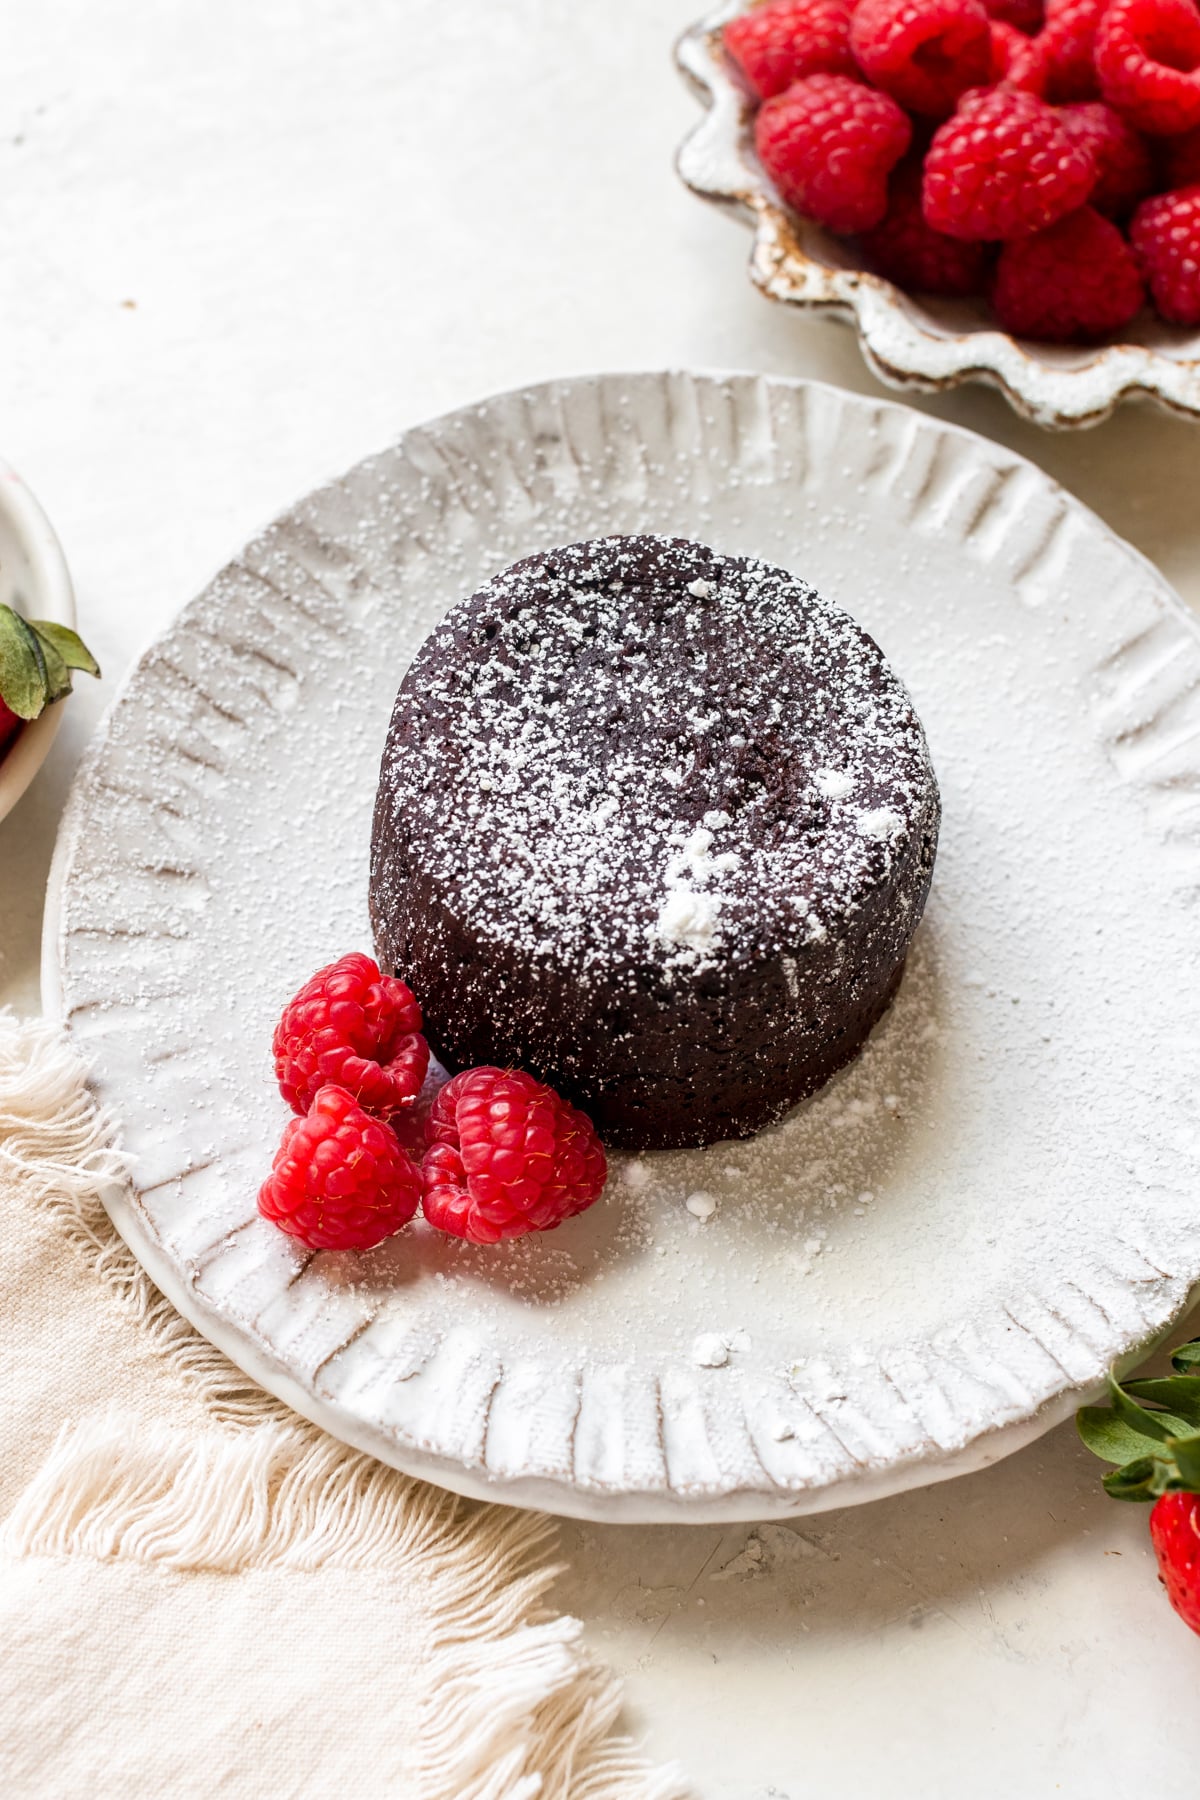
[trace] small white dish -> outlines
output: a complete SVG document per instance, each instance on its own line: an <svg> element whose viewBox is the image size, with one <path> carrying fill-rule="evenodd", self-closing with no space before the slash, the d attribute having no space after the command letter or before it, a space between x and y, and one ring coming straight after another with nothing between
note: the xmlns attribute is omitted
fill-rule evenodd
<svg viewBox="0 0 1200 1800"><path fill-rule="evenodd" d="M1200 416L1200 333L1170 326L1146 310L1122 341L1091 348L1047 345L1017 339L998 329L982 300L946 300L908 295L889 281L854 264L852 247L785 209L753 150L753 104L720 45L720 28L746 7L747 0L727 0L685 33L676 46L677 65L708 110L678 150L677 167L685 183L699 196L724 204L753 225L754 237L749 267L752 282L768 297L852 325L867 362L882 381L901 390L936 391L974 380L999 388L1019 414L1044 427L1063 428L1098 424L1123 398L1141 396L1186 416Z"/></svg>
<svg viewBox="0 0 1200 1800"><path fill-rule="evenodd" d="M77 622L72 584L60 544L40 504L15 470L0 462L0 601L28 617L44 619L73 628ZM0 820L13 809L45 759L61 722L63 702L48 706L40 717L23 727L0 760Z"/></svg>
<svg viewBox="0 0 1200 1800"><path fill-rule="evenodd" d="M1171 1322L1200 1276L1200 973L1194 905L1200 881L1200 628L1152 567L1039 470L1000 447L899 406L801 382L677 372L576 378L498 397L422 427L298 504L244 550L143 657L93 742L65 813L52 877L43 978L136 1157L133 1183L110 1194L110 1213L159 1288L245 1371L324 1427L403 1469L468 1494L598 1519L704 1521L789 1515L862 1500L978 1467L1031 1440ZM396 687L417 647L452 602L521 554L581 538L650 530L697 537L801 572L870 629L914 695L940 779L945 814L932 894L897 1001L861 1058L773 1132L706 1150L612 1159L611 1186L595 1208L550 1233L482 1250L414 1226L367 1256L309 1255L257 1215L254 1201L288 1116L270 1075L270 1035L284 1000L322 963L369 942L366 864L378 763Z"/></svg>

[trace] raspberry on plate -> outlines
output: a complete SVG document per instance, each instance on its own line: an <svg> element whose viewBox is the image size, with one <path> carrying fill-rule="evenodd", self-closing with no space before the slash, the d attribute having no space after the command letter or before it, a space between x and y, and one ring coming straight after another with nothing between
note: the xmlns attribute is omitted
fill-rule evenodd
<svg viewBox="0 0 1200 1800"><path fill-rule="evenodd" d="M1093 153L1097 169L1097 181L1089 197L1088 205L1107 216L1118 218L1125 217L1154 186L1154 166L1150 150L1144 139L1117 113L1103 102L1089 102L1064 107L1060 114L1062 121L1081 143Z"/></svg>
<svg viewBox="0 0 1200 1800"><path fill-rule="evenodd" d="M1133 124L1151 135L1172 136L1200 126L1200 14L1191 0L1113 0L1103 13L1095 38L1095 64L1103 97Z"/></svg>
<svg viewBox="0 0 1200 1800"><path fill-rule="evenodd" d="M786 92L765 102L756 118L755 139L759 157L787 205L836 232L851 233L877 225L887 210L887 176L910 145L911 123L894 99L840 75L814 75L793 84Z"/></svg>
<svg viewBox="0 0 1200 1800"><path fill-rule="evenodd" d="M346 955L313 976L286 1006L273 1036L274 1069L284 1098L297 1113L305 1112L323 1084L334 1081L357 1098L368 1109L385 1116L412 1104L422 1085L429 1060L419 1005L404 981L382 975L375 961L359 952Z"/></svg>
<svg viewBox="0 0 1200 1800"><path fill-rule="evenodd" d="M1098 97L1099 89L1093 58L1096 30L1108 0L1046 0L1046 25L1036 39L1043 70L1043 93L1050 101L1061 104L1091 100Z"/></svg>
<svg viewBox="0 0 1200 1800"><path fill-rule="evenodd" d="M993 308L1004 327L1014 334L1052 342L1087 342L1125 327L1144 303L1144 290L1134 254L1116 226L1087 206L1038 234L1005 244L1001 252L992 293Z"/></svg>
<svg viewBox="0 0 1200 1800"><path fill-rule="evenodd" d="M908 291L961 297L982 292L987 257L983 245L951 238L933 230L925 220L921 203L921 172L918 164L909 160L896 169L890 185L888 212L881 224L862 235L861 244L872 268Z"/></svg>
<svg viewBox="0 0 1200 1800"><path fill-rule="evenodd" d="M347 1091L331 1083L320 1088L305 1117L289 1121L270 1175L260 1190L258 1203L261 1214L313 1250L367 1250L402 1228L415 1215L422 1193L422 1174L386 1123L366 1112Z"/></svg>
<svg viewBox="0 0 1200 1800"><path fill-rule="evenodd" d="M956 114L937 129L926 158L923 191L924 214L931 227L950 236L970 240L1008 240L1041 231L1085 203L1097 177L1092 151L1078 143L1055 111L1032 93L1003 89L970 92L959 104Z"/></svg>
<svg viewBox="0 0 1200 1800"><path fill-rule="evenodd" d="M1134 214L1130 229L1131 239L1157 308L1165 320L1183 326L1200 326L1200 183L1145 200Z"/></svg>
<svg viewBox="0 0 1200 1800"><path fill-rule="evenodd" d="M722 34L724 47L759 100L776 96L798 79L817 73L840 73L852 76L857 72L848 42L853 0L769 0L728 22Z"/></svg>
<svg viewBox="0 0 1200 1800"><path fill-rule="evenodd" d="M942 119L952 112L961 94L990 80L992 65L991 25L982 0L859 0L850 27L850 48L867 78L909 111Z"/></svg>
<svg viewBox="0 0 1200 1800"><path fill-rule="evenodd" d="M431 1146L424 1159L425 1217L437 1228L480 1245L552 1228L595 1203L606 1180L606 1157L589 1119L526 1072L482 1067L458 1073L436 1096L430 1119Z"/></svg>

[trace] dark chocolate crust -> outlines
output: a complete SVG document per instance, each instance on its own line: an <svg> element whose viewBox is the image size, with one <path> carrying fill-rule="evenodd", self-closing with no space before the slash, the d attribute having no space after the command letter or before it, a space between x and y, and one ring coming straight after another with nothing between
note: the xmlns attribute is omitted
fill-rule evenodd
<svg viewBox="0 0 1200 1800"><path fill-rule="evenodd" d="M453 609L419 650L397 696L382 763L372 841L370 905L380 963L415 989L435 1054L452 1070L484 1062L526 1068L588 1111L608 1145L632 1149L680 1147L749 1135L778 1119L855 1054L893 995L930 886L941 809L921 723L875 642L844 613L785 571L679 539L631 536L569 546L521 560Z"/></svg>

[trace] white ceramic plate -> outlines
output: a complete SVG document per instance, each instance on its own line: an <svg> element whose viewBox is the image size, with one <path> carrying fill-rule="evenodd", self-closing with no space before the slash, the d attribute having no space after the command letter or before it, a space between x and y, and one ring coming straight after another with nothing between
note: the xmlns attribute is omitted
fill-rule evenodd
<svg viewBox="0 0 1200 1800"><path fill-rule="evenodd" d="M0 601L21 611L26 617L45 619L73 628L76 622L74 592L61 548L42 507L14 469L0 462ZM39 719L23 727L0 762L0 820L9 812L23 794L46 757L63 717L63 702L47 707Z"/></svg>
<svg viewBox="0 0 1200 1800"><path fill-rule="evenodd" d="M909 411L807 383L658 372L567 381L492 400L419 429L296 506L243 552L143 658L100 733L72 796L58 848L46 977L137 1157L135 1185L112 1196L112 1215L161 1288L246 1371L332 1431L404 1468L465 1492L594 1518L714 1520L798 1513L871 1497L993 1461L1065 1415L1105 1370L1168 1326L1200 1275L1197 898L1200 893L1200 631L1154 570L1041 473L997 446ZM255 1215L255 1195L287 1116L269 1075L269 1035L283 1000L318 964L368 940L365 871L376 768L395 688L417 646L451 601L534 547L615 531L681 532L777 561L813 579L871 629L913 690L941 779L945 820L932 897L899 999L860 1061L776 1130L748 1143L615 1162L605 1199L554 1233L487 1251L414 1228L367 1256L309 1256ZM720 1203L703 1225L684 1206L698 1188Z"/></svg>
<svg viewBox="0 0 1200 1800"><path fill-rule="evenodd" d="M676 48L677 65L708 110L680 147L679 174L695 193L736 210L755 230L749 269L752 280L767 297L852 324L865 357L880 379L895 387L928 392L978 380L1001 389L1016 411L1040 425L1059 428L1096 424L1127 396L1146 396L1183 415L1200 417L1200 333L1166 324L1147 308L1118 341L1090 347L1058 346L1017 339L1000 330L984 302L909 295L882 277L856 266L852 247L784 207L756 155L753 142L753 107L720 44L720 27L746 8L746 0L724 0L682 36Z"/></svg>

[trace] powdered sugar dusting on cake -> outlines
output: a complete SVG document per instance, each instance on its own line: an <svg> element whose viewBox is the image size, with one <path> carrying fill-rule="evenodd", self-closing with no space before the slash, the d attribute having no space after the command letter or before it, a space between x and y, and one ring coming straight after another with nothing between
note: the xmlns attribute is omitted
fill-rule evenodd
<svg viewBox="0 0 1200 1800"><path fill-rule="evenodd" d="M872 642L848 615L782 570L677 540L642 538L569 546L506 571L451 611L415 661L402 691L408 721L392 734L382 776L398 812L411 814L430 882L452 881L475 930L511 941L515 930L526 952L567 962L583 977L622 957L650 963L668 982L696 982L721 961L795 955L844 931L866 889L886 880L913 833L936 817L936 789L924 740L907 695ZM442 787L450 768L469 845L436 829L447 808Z"/></svg>
<svg viewBox="0 0 1200 1800"><path fill-rule="evenodd" d="M672 966L682 958L690 958L697 968L712 961L712 953L720 947L719 918L721 901L718 896L693 890L684 884L670 890L660 909L651 933L651 938L675 953L670 959Z"/></svg>
<svg viewBox="0 0 1200 1800"><path fill-rule="evenodd" d="M892 807L866 809L857 815L857 829L862 836L879 841L889 841L897 836L903 831L905 822L903 816Z"/></svg>
<svg viewBox="0 0 1200 1800"><path fill-rule="evenodd" d="M838 800L846 798L853 790L854 785L853 778L842 769L819 769L814 778L817 788L827 799Z"/></svg>
<svg viewBox="0 0 1200 1800"><path fill-rule="evenodd" d="M712 811L705 814L703 824L685 833L685 829L672 834L672 842L680 842L680 848L669 857L663 874L667 891L650 933L651 939L668 950L668 968L690 965L695 971L713 964L715 952L721 948L720 915L725 900L719 888L719 879L739 869L742 858L733 850L713 852L714 831L732 823L728 813Z"/></svg>

